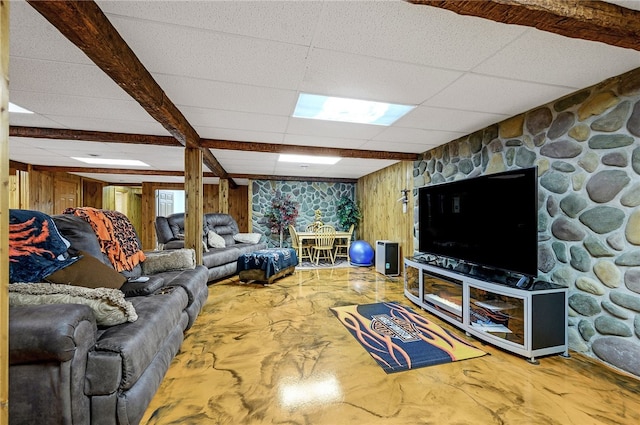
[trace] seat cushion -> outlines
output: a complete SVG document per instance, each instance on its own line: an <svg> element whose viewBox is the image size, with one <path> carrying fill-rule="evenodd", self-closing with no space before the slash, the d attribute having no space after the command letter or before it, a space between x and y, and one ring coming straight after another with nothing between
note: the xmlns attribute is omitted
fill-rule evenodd
<svg viewBox="0 0 640 425"><path fill-rule="evenodd" d="M236 259L241 255L241 251L235 247L219 248L210 248L208 253L203 253L203 265L207 267L207 268L211 268L229 263L234 263L238 260Z"/></svg>
<svg viewBox="0 0 640 425"><path fill-rule="evenodd" d="M157 295L129 298L138 315L138 321L108 328L101 333L95 347L96 352L106 352L118 354L121 360L122 376L119 387L122 391L129 389L138 379L150 364L164 342L178 325L183 328L187 325L183 310L188 306L188 296L182 287L175 287L168 291L163 287Z"/></svg>

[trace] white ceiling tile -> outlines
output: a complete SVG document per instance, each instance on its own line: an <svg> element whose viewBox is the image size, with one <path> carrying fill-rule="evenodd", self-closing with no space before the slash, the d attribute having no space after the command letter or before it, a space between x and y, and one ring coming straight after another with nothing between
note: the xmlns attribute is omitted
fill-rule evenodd
<svg viewBox="0 0 640 425"><path fill-rule="evenodd" d="M374 137L385 129L383 126L362 124L358 124L330 121L326 121L314 119L294 118L290 118L288 128L288 133L296 135L309 135L321 137L346 138L347 139L351 138L356 139L356 138L369 139Z"/></svg>
<svg viewBox="0 0 640 425"><path fill-rule="evenodd" d="M367 140L361 139L350 139L338 137L326 137L310 135L286 134L282 144L291 145L325 147L335 148L356 149L360 148Z"/></svg>
<svg viewBox="0 0 640 425"><path fill-rule="evenodd" d="M201 138L226 140L247 142L270 143L282 143L283 133L272 133L260 131L254 131L238 129L229 129L213 128L197 126L196 128Z"/></svg>
<svg viewBox="0 0 640 425"><path fill-rule="evenodd" d="M10 53L11 57L37 58L50 61L91 64L91 60L77 47L68 40L29 4L23 1L11 1L10 16Z"/></svg>
<svg viewBox="0 0 640 425"><path fill-rule="evenodd" d="M214 31L305 45L310 43L315 25L322 8L322 2L263 1L206 1L202 2L192 1L171 1L153 2L160 7L149 7L142 2L102 1L97 2L106 14L132 17L138 20L147 20Z"/></svg>
<svg viewBox="0 0 640 425"><path fill-rule="evenodd" d="M120 100L92 97L72 96L50 93L38 93L16 90L11 90L12 101L36 113L47 115L93 118L128 121L154 121L147 112L136 102L132 100Z"/></svg>
<svg viewBox="0 0 640 425"><path fill-rule="evenodd" d="M424 106L441 107L452 109L462 109L470 111L486 112L513 116L571 93L576 90L570 88L505 79L473 74L467 74L426 102Z"/></svg>
<svg viewBox="0 0 640 425"><path fill-rule="evenodd" d="M286 129L288 118L284 116L260 114L225 110L197 108L186 106L181 106L181 111L193 126L206 127L210 130L221 129L235 129L262 132L284 133Z"/></svg>
<svg viewBox="0 0 640 425"><path fill-rule="evenodd" d="M434 68L418 65L349 54L321 49L314 49L310 54L308 69L301 87L304 92L367 100L416 105L421 103L444 88L463 74L460 72Z"/></svg>
<svg viewBox="0 0 640 425"><path fill-rule="evenodd" d="M399 143L399 146L405 146L402 144L416 144L426 146L421 152L428 150L430 146L434 146L445 143L463 136L468 133L460 132L455 132L440 130L428 130L413 128L391 127L372 140L375 142L390 143L394 146ZM397 152L397 148L392 150ZM410 151L415 152L415 150Z"/></svg>
<svg viewBox="0 0 640 425"><path fill-rule="evenodd" d="M314 45L318 47L375 57L456 70L469 70L497 51L527 29L513 25L500 25L488 20L459 15L445 10L398 1L390 2L363 2L327 2L320 23L322 30L315 36Z"/></svg>
<svg viewBox="0 0 640 425"><path fill-rule="evenodd" d="M13 113L9 113L9 122L11 126L25 126L30 127L53 128L64 128L65 126L55 120L50 116L45 117L45 116L38 114L31 114ZM12 95L11 102L15 101L14 100Z"/></svg>
<svg viewBox="0 0 640 425"><path fill-rule="evenodd" d="M132 100L130 96L99 68L91 64L78 64L28 59L17 57L12 57L10 61L11 89L53 94L61 94L71 96L84 96L94 98L105 98L126 101Z"/></svg>
<svg viewBox="0 0 640 425"><path fill-rule="evenodd" d="M153 73L185 76L195 78L288 89L297 89L304 68L308 47L293 44L207 31L186 27L172 26L171 31L167 31L167 25L157 23L113 17L112 22L148 70ZM149 39L154 40L152 44L148 43Z"/></svg>
<svg viewBox="0 0 640 425"><path fill-rule="evenodd" d="M560 36L532 28L510 44L475 68L472 72L519 80L523 80L578 89L596 84L612 76L621 74L640 66L640 52L595 42Z"/></svg>
<svg viewBox="0 0 640 425"><path fill-rule="evenodd" d="M153 76L170 98L177 106L187 106L213 109L259 113L288 116L293 112L298 94L294 91L244 85L232 83L220 82L157 74Z"/></svg>
<svg viewBox="0 0 640 425"><path fill-rule="evenodd" d="M467 134L510 117L508 114L499 114L483 112L441 108L418 106L408 114L401 118L395 123L397 127L403 127L418 128L428 130L438 130L462 132ZM384 133L380 136L384 137Z"/></svg>

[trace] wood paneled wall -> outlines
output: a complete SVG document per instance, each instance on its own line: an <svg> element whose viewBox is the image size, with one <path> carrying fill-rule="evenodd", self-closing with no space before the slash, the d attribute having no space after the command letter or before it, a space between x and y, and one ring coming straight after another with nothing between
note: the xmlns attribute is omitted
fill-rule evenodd
<svg viewBox="0 0 640 425"><path fill-rule="evenodd" d="M414 212L412 190L413 192L413 163L409 161L402 161L379 171L360 178L356 188L356 197L362 213L363 218L360 225L357 237L368 242L375 249L375 240L389 240L400 243L401 258L413 254L413 234ZM407 211L403 213L402 203L397 200L403 196L402 189L409 189Z"/></svg>
<svg viewBox="0 0 640 425"><path fill-rule="evenodd" d="M89 206L97 208L103 208L103 196L102 191L105 183L66 173L45 172L29 170L30 171L16 171L12 178L16 192L11 197L11 208L32 209L52 215L61 214L62 209L58 198L70 191L73 198L72 206Z"/></svg>

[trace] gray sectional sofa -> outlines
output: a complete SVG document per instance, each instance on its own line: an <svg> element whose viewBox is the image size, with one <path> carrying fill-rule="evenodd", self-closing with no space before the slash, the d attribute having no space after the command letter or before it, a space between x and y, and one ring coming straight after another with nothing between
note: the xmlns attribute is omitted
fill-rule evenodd
<svg viewBox="0 0 640 425"><path fill-rule="evenodd" d="M237 259L243 254L253 252L268 247L265 243L253 243L245 241L241 236L247 236L250 240L250 236L261 236L254 234L243 234L239 232L239 228L236 221L231 215L222 213L206 213L203 220L203 243L207 245L207 251L203 252L203 264L208 270L208 280L212 281L237 274ZM157 240L160 248L166 250L184 248L184 213L177 213L166 217L156 217L155 225ZM224 239L224 247L217 248L209 246L209 234L211 230Z"/></svg>
<svg viewBox="0 0 640 425"><path fill-rule="evenodd" d="M134 309L137 317L123 323L107 326L99 322L99 312L85 304L65 304L11 305L9 315L9 418L12 425L31 424L135 424L139 423L183 341L184 333L193 323L207 300L208 294L208 269L194 264L191 268L161 272L135 281L133 275L118 289ZM52 217L61 235L71 243L70 251L79 247L85 256L94 256L101 261L100 248L90 224L78 217L63 215ZM16 287L54 286L47 283L12 283ZM76 287L70 284L57 286Z"/></svg>

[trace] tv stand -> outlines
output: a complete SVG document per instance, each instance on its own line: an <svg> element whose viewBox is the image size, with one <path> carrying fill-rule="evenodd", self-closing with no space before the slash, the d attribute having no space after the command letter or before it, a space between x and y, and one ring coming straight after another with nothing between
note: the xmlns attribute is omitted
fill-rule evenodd
<svg viewBox="0 0 640 425"><path fill-rule="evenodd" d="M521 280L513 286L481 280L476 277L441 267L418 257L408 257L404 259L405 269L405 282L404 293L407 298L422 308L461 329L467 333L495 346L525 357L529 362L537 364L536 356L556 354L568 355L568 338L567 334L568 318L567 289L553 284L537 285L530 279Z"/></svg>

